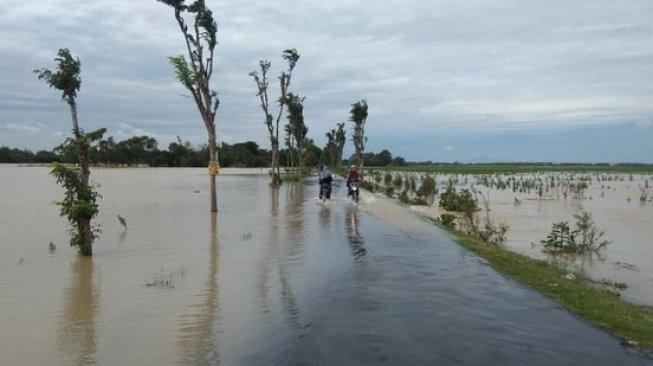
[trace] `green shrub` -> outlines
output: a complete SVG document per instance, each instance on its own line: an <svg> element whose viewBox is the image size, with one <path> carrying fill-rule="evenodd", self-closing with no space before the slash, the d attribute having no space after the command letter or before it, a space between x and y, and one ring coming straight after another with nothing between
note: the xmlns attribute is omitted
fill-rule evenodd
<svg viewBox="0 0 653 366"><path fill-rule="evenodd" d="M384 176L384 183L387 187L388 186L392 183L392 180L393 178L391 173L386 173Z"/></svg>
<svg viewBox="0 0 653 366"><path fill-rule="evenodd" d="M456 225L455 220L456 220L456 216L452 214L446 213L442 213L438 219L438 222L443 226L450 229L454 229Z"/></svg>
<svg viewBox="0 0 653 366"><path fill-rule="evenodd" d="M400 188L402 186L402 182L403 183L401 174L397 174L394 179L393 182L394 186L398 188Z"/></svg>
<svg viewBox="0 0 653 366"><path fill-rule="evenodd" d="M541 241L547 251L554 253L572 253L581 254L591 252L598 252L610 243L610 241L603 239L604 232L597 227L592 218L591 214L585 211L579 213L574 215L576 222L573 231L568 222L564 221L553 223L551 230L546 239Z"/></svg>
<svg viewBox="0 0 653 366"><path fill-rule="evenodd" d="M439 206L448 211L470 213L478 210L478 203L469 190L465 189L462 190L458 193L453 185L449 184L444 192L440 196Z"/></svg>

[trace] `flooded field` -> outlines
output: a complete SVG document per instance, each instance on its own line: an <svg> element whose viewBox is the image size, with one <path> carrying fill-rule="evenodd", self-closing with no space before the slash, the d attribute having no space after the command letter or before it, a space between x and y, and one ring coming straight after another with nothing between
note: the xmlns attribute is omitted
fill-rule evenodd
<svg viewBox="0 0 653 366"><path fill-rule="evenodd" d="M504 175L497 174L477 175L453 175L443 174L435 176L441 193L451 179L459 190L474 187L489 199L490 217L493 222L509 224L505 245L514 251L539 259L545 259L586 275L597 281L607 280L625 284L629 287L622 291L622 296L631 302L653 306L653 250L653 174L570 173L535 173ZM591 213L597 226L605 232L604 238L611 242L599 255L567 256L553 256L545 253L541 240L545 239L554 222L567 221L573 226L575 220L572 216L582 210ZM414 210L436 218L442 213L437 198L432 207L413 206ZM581 192L575 191L573 185L586 184ZM479 206L483 209L482 198Z"/></svg>
<svg viewBox="0 0 653 366"><path fill-rule="evenodd" d="M91 180L102 183L99 222L103 234L94 246L94 258L80 258L68 244L66 225L53 204L62 194L45 167L24 168L0 165L0 358L2 365L218 365L353 364L501 364L505 365L590 364L648 365L653 363L608 334L571 315L546 298L497 273L460 248L431 225L412 216L409 210L368 194L359 208L345 202L343 186L334 187L334 199L327 207L316 203L317 185L311 180L270 190L265 172L229 170L219 177L219 214L208 213L206 169L93 169ZM633 260L640 273L647 273L646 265ZM127 231L117 221L118 213L127 220ZM57 250L48 250L51 241ZM520 209L529 210L526 201Z"/></svg>

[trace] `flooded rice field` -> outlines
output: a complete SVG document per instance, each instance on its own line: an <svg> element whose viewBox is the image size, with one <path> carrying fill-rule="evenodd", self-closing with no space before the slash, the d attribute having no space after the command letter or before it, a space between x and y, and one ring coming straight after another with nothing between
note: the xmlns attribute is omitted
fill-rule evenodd
<svg viewBox="0 0 653 366"><path fill-rule="evenodd" d="M0 166L0 358L2 365L205 365L388 364L615 365L652 365L652 360L621 344L616 338L564 311L557 304L501 275L461 248L431 225L414 217L408 209L368 194L359 208L345 201L343 185L334 187L334 200L326 206L316 203L317 185L311 180L270 190L267 175L226 170L218 179L219 214L208 213L206 169L93 169L92 180L101 183L100 215L97 220L103 233L95 243L93 258L81 258L68 246L67 225L52 202L62 196L47 168ZM125 217L129 229L123 228L115 216ZM646 266L635 261L641 274ZM51 241L57 249L48 250Z"/></svg>
<svg viewBox="0 0 653 366"><path fill-rule="evenodd" d="M539 259L544 259L580 273L600 282L604 280L627 284L627 288L621 291L621 296L631 302L653 306L653 215L653 174L562 173L546 173L542 174L482 175L438 175L436 179L441 193L451 179L459 189L474 187L489 199L490 217L493 222L509 224L505 245L512 250ZM604 239L610 240L610 244L597 254L569 256L547 254L541 241L546 238L554 222L567 221L573 226L575 220L572 216L582 210L589 212L600 229L604 231ZM436 200L432 207L414 206L414 210L437 218L442 212ZM581 192L574 190L574 185L584 184ZM485 215L483 210L478 216Z"/></svg>

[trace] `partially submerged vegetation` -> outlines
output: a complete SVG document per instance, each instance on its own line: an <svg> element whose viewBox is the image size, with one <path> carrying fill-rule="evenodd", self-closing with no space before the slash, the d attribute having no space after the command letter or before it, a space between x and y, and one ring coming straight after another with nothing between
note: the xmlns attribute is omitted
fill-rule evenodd
<svg viewBox="0 0 653 366"><path fill-rule="evenodd" d="M483 258L495 269L510 276L523 284L539 291L551 298L566 308L582 316L623 339L625 344L640 347L653 352L653 308L631 304L622 300L613 293L597 287L580 276L571 276L562 269L543 261L530 258L513 252L496 245L489 245L478 239L460 231L454 230L440 223L442 227L453 233L457 242L465 248Z"/></svg>
<svg viewBox="0 0 653 366"><path fill-rule="evenodd" d="M601 163L597 164L555 164L551 163L539 164L526 163L522 164L516 163L502 163L498 164L449 164L427 165L418 165L383 167L379 169L407 172L434 173L459 174L503 174L524 173L547 172L573 172L577 173L590 172L621 173L653 173L653 164L620 163L616 164Z"/></svg>
<svg viewBox="0 0 653 366"><path fill-rule="evenodd" d="M611 242L607 240L603 239L604 232L597 227L592 218L591 214L585 211L579 213L574 215L576 222L573 231L567 221L562 221L552 224L551 230L546 239L541 241L547 251L554 253L572 253L576 254L593 253L597 253Z"/></svg>
<svg viewBox="0 0 653 366"><path fill-rule="evenodd" d="M490 208L489 189L510 190L516 194L528 195L537 200L569 200L579 202L592 199L589 189L594 184L594 194L599 186L601 193L615 190L613 182L634 181L634 176L622 173L612 174L596 171L551 172L536 174L526 173L500 174L495 171L490 174L436 174L432 170L412 172L401 169L374 169L367 172L364 187L412 205L429 205L419 192L425 181L439 198L439 208L446 211L433 220L441 227L454 234L456 241L488 262L492 267L545 294L566 308L592 321L623 339L625 344L653 351L653 308L631 304L621 299L620 292L628 287L624 284L606 279L594 280L582 273L569 272L567 267L557 265L555 260L551 262L535 259L513 252L501 245L506 239L508 226L502 223L496 224L490 220ZM545 252L554 257L577 258L597 254L609 244L589 213L581 209L575 216L574 224L563 221L554 223L551 232L542 242ZM645 179L639 190L648 190L649 182ZM514 207L521 205L521 200L514 196ZM651 196L647 192L645 202Z"/></svg>
<svg viewBox="0 0 653 366"><path fill-rule="evenodd" d="M91 221L98 213L97 199L99 196L90 182L90 165L89 152L91 148L91 144L101 139L106 130L102 128L86 134L79 126L76 101L77 93L81 87L81 63L79 59L73 57L68 49L59 49L56 59L57 67L54 71L47 69L33 70L40 80L44 80L47 85L62 92L62 98L69 106L71 114L73 136L66 139L63 145L69 150L74 152L78 166L68 166L54 162L51 173L65 190L64 199L56 203L60 208L60 216L66 217L70 225L70 245L77 248L82 256L92 256L92 245L99 233L99 229L93 226Z"/></svg>

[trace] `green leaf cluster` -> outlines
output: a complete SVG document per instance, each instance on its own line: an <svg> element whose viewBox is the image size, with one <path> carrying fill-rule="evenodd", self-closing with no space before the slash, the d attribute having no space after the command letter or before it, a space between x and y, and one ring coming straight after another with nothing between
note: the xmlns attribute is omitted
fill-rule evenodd
<svg viewBox="0 0 653 366"><path fill-rule="evenodd" d="M544 245L547 251L555 253L570 253L581 254L591 252L596 253L608 245L611 241L603 239L604 232L598 228L592 218L591 214L585 211L581 211L573 216L576 220L574 229L572 229L567 221L553 223L550 231L545 240L540 241Z"/></svg>

